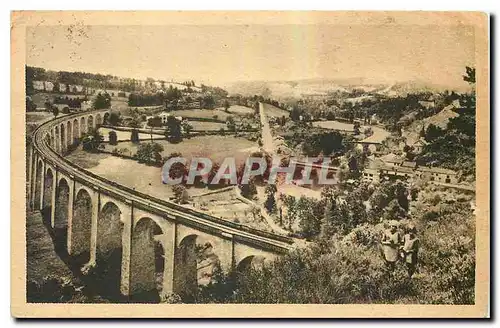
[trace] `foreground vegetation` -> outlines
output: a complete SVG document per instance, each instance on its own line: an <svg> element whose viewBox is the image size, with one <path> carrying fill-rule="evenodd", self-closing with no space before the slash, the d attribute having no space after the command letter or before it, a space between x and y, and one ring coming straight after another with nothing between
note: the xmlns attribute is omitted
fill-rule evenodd
<svg viewBox="0 0 500 328"><path fill-rule="evenodd" d="M391 272L387 270L380 255L379 242L384 226L379 220L372 222L370 215L365 217L365 221L357 222L354 228L346 229L351 223L357 210L355 206L335 204L337 208L345 206L346 220L329 220L326 214L320 225L320 231L308 247L293 252L260 269L252 269L235 277L221 277L210 285L199 289L199 302L258 303L413 303L428 304L474 304L475 264L475 218L470 208L470 196L455 193L447 199L441 199L450 193L444 193L430 185L418 194L418 200L411 202L412 222L416 224L421 242L421 251L419 255L418 273L409 279L402 262ZM400 220L403 231L409 220ZM377 194L381 190L375 190L370 197L381 198ZM388 213L392 207L387 205L383 210ZM397 200L397 195L393 194L390 203Z"/></svg>

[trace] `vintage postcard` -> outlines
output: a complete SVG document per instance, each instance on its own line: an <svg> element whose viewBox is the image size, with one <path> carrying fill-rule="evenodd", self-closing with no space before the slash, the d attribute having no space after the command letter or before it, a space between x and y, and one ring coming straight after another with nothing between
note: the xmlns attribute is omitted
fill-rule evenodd
<svg viewBox="0 0 500 328"><path fill-rule="evenodd" d="M11 17L12 101L12 273L11 308L14 317L260 317L336 317L489 317L490 282L489 167L489 16L481 12L37 12L13 12Z"/></svg>

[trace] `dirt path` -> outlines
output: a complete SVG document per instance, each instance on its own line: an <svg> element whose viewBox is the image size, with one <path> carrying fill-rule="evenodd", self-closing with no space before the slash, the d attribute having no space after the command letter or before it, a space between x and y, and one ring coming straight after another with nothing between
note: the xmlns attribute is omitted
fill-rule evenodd
<svg viewBox="0 0 500 328"><path fill-rule="evenodd" d="M275 223L271 216L267 213L266 209L261 205L246 198L242 196L240 191L238 187L234 187L234 191L238 199L248 204L253 207L259 208L261 216L263 217L268 225L273 231L273 232L284 235L288 235L289 233L290 232L286 230L281 227Z"/></svg>
<svg viewBox="0 0 500 328"><path fill-rule="evenodd" d="M262 142L263 144L262 148L267 152L271 154L275 153L275 147L271 131L268 120L265 114L264 104L260 102L259 103L259 111L262 128L261 135Z"/></svg>

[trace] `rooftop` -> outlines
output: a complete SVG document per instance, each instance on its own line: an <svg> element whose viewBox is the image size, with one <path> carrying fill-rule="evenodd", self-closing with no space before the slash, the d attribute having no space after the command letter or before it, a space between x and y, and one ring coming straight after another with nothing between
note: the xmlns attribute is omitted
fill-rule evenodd
<svg viewBox="0 0 500 328"><path fill-rule="evenodd" d="M380 158L383 162L394 163L398 163L402 161L402 158L399 156L393 153L389 153L389 154L382 156Z"/></svg>
<svg viewBox="0 0 500 328"><path fill-rule="evenodd" d="M446 174L455 175L456 173L455 171L448 169L437 167L433 167L419 166L417 169L418 171L435 173Z"/></svg>
<svg viewBox="0 0 500 328"><path fill-rule="evenodd" d="M406 167L410 168L415 169L417 166L416 162L407 161L403 161L403 164L402 162L401 167Z"/></svg>

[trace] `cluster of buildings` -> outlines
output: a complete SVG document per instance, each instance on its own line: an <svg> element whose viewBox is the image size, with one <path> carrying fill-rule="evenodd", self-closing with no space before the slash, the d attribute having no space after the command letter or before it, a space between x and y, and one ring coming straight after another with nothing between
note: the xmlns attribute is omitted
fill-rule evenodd
<svg viewBox="0 0 500 328"><path fill-rule="evenodd" d="M153 118L158 117L161 119L162 124L166 124L169 117L173 115L167 112L162 112L156 115L148 116L146 117L146 121L148 121ZM181 116L175 116L175 117L178 121L182 121L185 119Z"/></svg>
<svg viewBox="0 0 500 328"><path fill-rule="evenodd" d="M371 158L369 163L363 173L363 180L373 182L378 182L384 179L409 179L418 178L445 184L458 184L458 175L455 171L443 168L437 167L420 166L416 162L408 161L392 153L383 156Z"/></svg>
<svg viewBox="0 0 500 328"><path fill-rule="evenodd" d="M63 93L67 92L74 93L82 93L86 92L84 86L80 85L75 85L60 83L55 83L48 81L42 81L36 80L32 82L34 90L40 91L53 92L59 92Z"/></svg>

